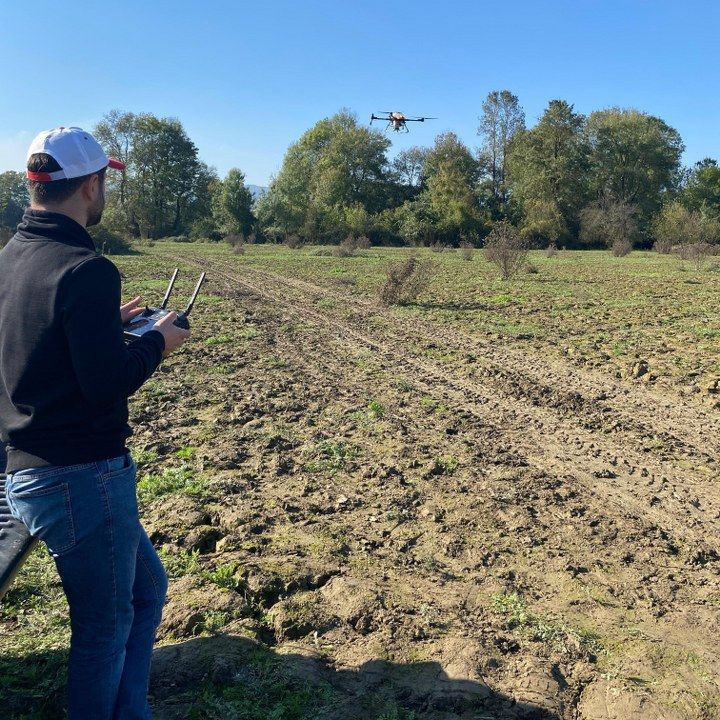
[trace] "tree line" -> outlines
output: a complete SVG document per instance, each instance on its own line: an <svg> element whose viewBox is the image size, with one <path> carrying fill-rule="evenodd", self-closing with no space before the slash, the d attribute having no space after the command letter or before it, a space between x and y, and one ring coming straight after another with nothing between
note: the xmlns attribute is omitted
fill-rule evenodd
<svg viewBox="0 0 720 720"><path fill-rule="evenodd" d="M384 133L359 123L355 115L345 110L318 122L288 148L280 170L256 203L240 169L231 169L223 179L199 158L198 150L178 119L112 111L92 130L108 153L125 161L126 170L107 175L107 206L102 226L94 231L98 237L217 239L254 236L259 241L332 244L349 237L366 237L379 244L480 244L498 222L512 223L532 244L574 247L601 247L622 242L629 247L692 242L717 243L720 239L720 166L708 158L687 169L680 165L684 144L678 132L659 118L634 109L610 108L582 115L564 100L551 100L535 126L529 128L518 98L507 90L490 92L482 105L478 126L479 146L473 150L451 132L439 135L431 147L410 147L389 160L390 141ZM0 173L0 232L10 233L28 202L23 173Z"/></svg>

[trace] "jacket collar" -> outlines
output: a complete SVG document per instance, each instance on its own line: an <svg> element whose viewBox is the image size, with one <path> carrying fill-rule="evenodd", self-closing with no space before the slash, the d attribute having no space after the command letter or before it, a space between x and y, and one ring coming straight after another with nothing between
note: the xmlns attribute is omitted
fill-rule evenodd
<svg viewBox="0 0 720 720"><path fill-rule="evenodd" d="M61 213L27 208L17 229L17 236L21 239L32 241L41 240L49 240L96 250L92 238L84 227L68 216Z"/></svg>

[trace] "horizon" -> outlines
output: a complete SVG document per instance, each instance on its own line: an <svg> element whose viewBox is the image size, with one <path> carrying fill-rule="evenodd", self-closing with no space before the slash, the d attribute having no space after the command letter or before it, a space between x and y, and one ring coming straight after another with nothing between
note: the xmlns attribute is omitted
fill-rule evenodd
<svg viewBox="0 0 720 720"><path fill-rule="evenodd" d="M487 92L506 88L517 95L531 127L552 99L564 99L583 115L609 107L633 108L659 117L679 132L686 146L682 164L689 166L706 157L719 158L720 99L712 90L720 53L713 40L720 25L720 9L695 1L678 8L674 3L571 2L563 0L541 8L527 0L500 9L488 3L460 2L447 11L426 0L414 4L413 11L374 0L359 7L340 7L328 2L278 3L241 9L223 0L204 10L185 2L144 7L137 1L108 3L100 14L89 2L79 3L54 19L55 42L27 53L25 31L33 18L50 14L56 6L41 0L31 8L12 7L0 11L8 36L3 49L5 87L0 102L0 170L24 170L26 149L37 131L59 125L78 125L90 131L110 109L178 118L204 161L224 176L231 167L241 168L248 184L266 187L280 168L286 149L317 121L347 107L366 125L372 113L390 109L439 119L412 126L409 134L387 132L392 142L389 157L412 145L430 146L437 135L451 130L473 150L482 143L475 130ZM20 100L33 87L32 110ZM169 11L173 13L172 33L157 32L167 27ZM64 71L70 82L57 81Z"/></svg>

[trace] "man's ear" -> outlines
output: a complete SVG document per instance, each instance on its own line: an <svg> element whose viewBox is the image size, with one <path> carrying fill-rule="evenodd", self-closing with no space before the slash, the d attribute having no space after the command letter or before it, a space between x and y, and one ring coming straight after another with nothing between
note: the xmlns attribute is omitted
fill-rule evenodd
<svg viewBox="0 0 720 720"><path fill-rule="evenodd" d="M82 184L81 189L82 197L89 202L94 202L99 192L99 174L94 173Z"/></svg>

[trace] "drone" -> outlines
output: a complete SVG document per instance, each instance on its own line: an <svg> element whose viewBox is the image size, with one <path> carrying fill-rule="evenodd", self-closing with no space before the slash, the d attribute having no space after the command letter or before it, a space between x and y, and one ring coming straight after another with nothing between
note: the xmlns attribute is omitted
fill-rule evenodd
<svg viewBox="0 0 720 720"><path fill-rule="evenodd" d="M396 132L403 130L407 133L409 130L406 124L408 122L424 122L425 120L438 119L433 117L406 117L402 112L396 111L382 111L385 115L385 117L376 116L373 112L370 123L371 125L374 120L382 120L387 121L386 130L392 126L392 129Z"/></svg>

